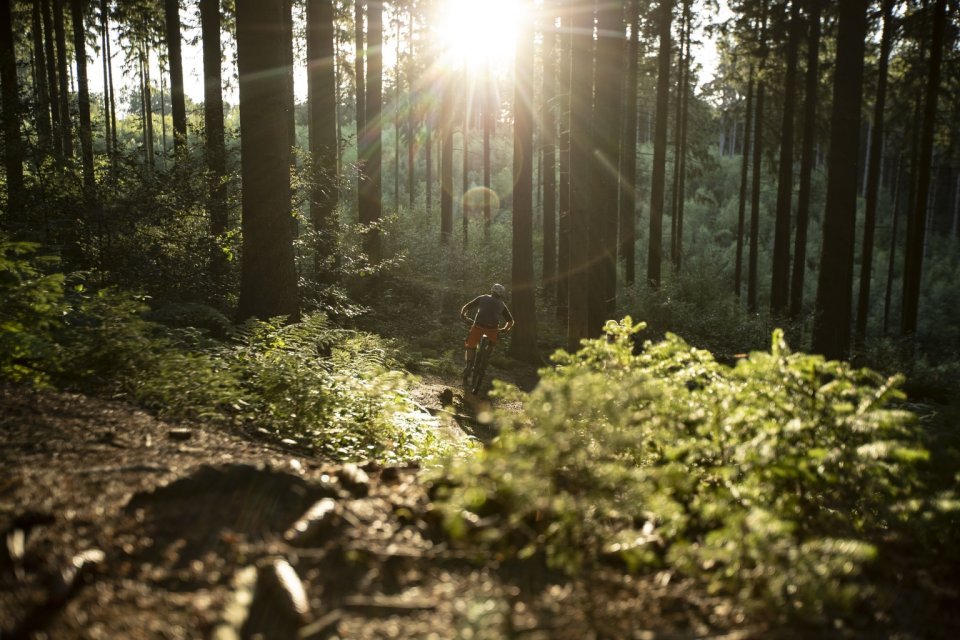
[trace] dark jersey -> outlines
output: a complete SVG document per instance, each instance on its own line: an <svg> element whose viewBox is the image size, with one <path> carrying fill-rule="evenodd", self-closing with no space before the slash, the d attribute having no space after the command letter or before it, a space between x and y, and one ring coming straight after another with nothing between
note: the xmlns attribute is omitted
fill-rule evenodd
<svg viewBox="0 0 960 640"><path fill-rule="evenodd" d="M474 317L474 323L486 327L498 327L501 316L508 321L513 321L512 315L502 299L490 294L484 294L473 299L464 306L464 310L477 307L477 311Z"/></svg>

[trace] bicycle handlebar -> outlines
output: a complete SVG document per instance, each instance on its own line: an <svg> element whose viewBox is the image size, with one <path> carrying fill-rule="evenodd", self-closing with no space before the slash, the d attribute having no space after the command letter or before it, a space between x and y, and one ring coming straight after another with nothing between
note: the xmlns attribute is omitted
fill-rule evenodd
<svg viewBox="0 0 960 640"><path fill-rule="evenodd" d="M475 321L465 316L461 316L461 320L466 326L471 327L475 324ZM498 332L506 333L510 331L513 327L507 328L508 324L506 324L497 327Z"/></svg>

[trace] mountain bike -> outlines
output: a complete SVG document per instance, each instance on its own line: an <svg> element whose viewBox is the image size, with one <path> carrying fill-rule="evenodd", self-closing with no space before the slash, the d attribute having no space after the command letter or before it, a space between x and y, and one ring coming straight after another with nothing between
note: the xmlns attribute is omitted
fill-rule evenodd
<svg viewBox="0 0 960 640"><path fill-rule="evenodd" d="M484 384L484 380L491 353L495 345L491 342L485 333L481 338L477 348L473 361L469 371L463 378L463 384L464 392L479 396ZM506 326L498 327L498 333L502 334L507 333ZM474 326L472 321L466 320L465 323L468 327Z"/></svg>

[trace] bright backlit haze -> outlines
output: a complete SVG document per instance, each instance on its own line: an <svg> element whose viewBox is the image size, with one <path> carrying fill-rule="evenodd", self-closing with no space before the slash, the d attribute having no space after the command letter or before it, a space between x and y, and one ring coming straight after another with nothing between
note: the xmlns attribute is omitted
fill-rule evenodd
<svg viewBox="0 0 960 640"><path fill-rule="evenodd" d="M439 8L438 19L434 31L449 60L447 64L454 67L466 62L467 67L474 70L482 68L488 64L494 68L504 67L512 58L517 32L517 23L521 16L517 3L513 0L448 0Z"/></svg>

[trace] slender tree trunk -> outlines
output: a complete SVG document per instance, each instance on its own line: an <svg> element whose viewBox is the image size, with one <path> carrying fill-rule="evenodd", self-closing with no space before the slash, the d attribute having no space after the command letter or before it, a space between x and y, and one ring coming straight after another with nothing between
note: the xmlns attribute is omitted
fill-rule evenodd
<svg viewBox="0 0 960 640"><path fill-rule="evenodd" d="M670 252L670 257L675 271L679 269L678 254L678 239L677 232L680 172L682 152L681 145L682 113L682 98L685 79L685 69L684 46L687 29L687 12L683 10L679 27L677 74L674 127L674 145L673 172L670 214L671 219Z"/></svg>
<svg viewBox="0 0 960 640"><path fill-rule="evenodd" d="M63 135L61 131L62 104L60 97L60 83L58 77L56 46L56 38L54 32L51 2L54 0L36 0L42 3L42 14L45 37L45 56L47 64L47 77L50 96L50 102L54 158L60 163L63 159Z"/></svg>
<svg viewBox="0 0 960 640"><path fill-rule="evenodd" d="M765 86L763 80L758 80L756 94L756 107L753 137L753 151L752 155L753 165L751 201L751 211L748 264L747 302L748 312L753 313L757 312L759 233L761 183L762 173L763 116L764 110Z"/></svg>
<svg viewBox="0 0 960 640"><path fill-rule="evenodd" d="M160 94L161 124L161 128L162 156L165 167L166 158L168 154L166 116L166 95L165 78L166 74L161 61L160 70Z"/></svg>
<svg viewBox="0 0 960 640"><path fill-rule="evenodd" d="M484 72L483 121L483 180L484 194L483 198L484 234L486 240L489 236L489 231L492 215L491 206L491 151L490 146L494 115L493 111L494 105L491 75L488 62Z"/></svg>
<svg viewBox="0 0 960 640"><path fill-rule="evenodd" d="M799 0L792 0L789 21L789 33L787 47L787 66L785 80L783 110L781 130L779 170L774 239L771 290L771 314L780 317L787 315L789 304L790 263L790 238L793 178L794 148L794 130L797 65L800 31Z"/></svg>
<svg viewBox="0 0 960 640"><path fill-rule="evenodd" d="M461 193L461 205L462 227L464 247L467 247L468 235L468 216L466 194L469 188L469 129L471 105L469 86L469 82L466 72L464 74L464 90L461 98L463 102L463 110L462 133L461 137L462 143ZM464 68L466 69L467 62L465 59Z"/></svg>
<svg viewBox="0 0 960 640"><path fill-rule="evenodd" d="M118 166L118 157L119 151L115 93L112 60L112 48L109 25L109 9L108 0L102 0L101 9L102 13L104 46L105 56L104 60L105 70L105 86L109 95L109 104L104 106L108 112L109 128L113 153L112 158L112 168L115 173Z"/></svg>
<svg viewBox="0 0 960 640"><path fill-rule="evenodd" d="M432 123L433 114L431 106L428 110L425 120L425 186L426 208L428 215L432 213L433 179L433 167L432 150L433 146Z"/></svg>
<svg viewBox="0 0 960 640"><path fill-rule="evenodd" d="M637 169L638 93L640 6L639 0L632 0L629 5L630 19L630 39L626 47L627 65L623 143L621 149L621 187L619 210L620 259L624 262L625 284L629 287L635 283L635 262L637 191L636 177Z"/></svg>
<svg viewBox="0 0 960 640"><path fill-rule="evenodd" d="M960 231L960 171L958 171L955 181L953 215L951 229L951 238L956 240Z"/></svg>
<svg viewBox="0 0 960 640"><path fill-rule="evenodd" d="M187 137L187 122L181 49L181 29L179 11L180 0L164 0L165 18L165 32L169 63L174 143L175 156L184 150Z"/></svg>
<svg viewBox="0 0 960 640"><path fill-rule="evenodd" d="M143 63L144 99L145 134L146 138L145 143L148 168L152 170L155 165L155 148L154 150L155 137L153 121L152 102L152 94L150 70L150 52L149 45L145 43L144 47L142 65Z"/></svg>
<svg viewBox="0 0 960 640"><path fill-rule="evenodd" d="M38 137L38 142L42 154L50 154L51 146L51 138L52 134L50 116L50 102L47 81L47 63L44 48L44 40L42 28L41 5L40 0L34 0L32 10L32 29L33 43L36 65L36 97L37 101L36 122Z"/></svg>
<svg viewBox="0 0 960 640"><path fill-rule="evenodd" d="M683 262L683 229L685 202L685 190L686 164L688 152L687 146L689 101L691 89L690 85L691 33L690 0L686 0L684 7L687 22L685 52L683 70L684 79L681 85L681 132L677 197L676 216L675 265L677 272L681 270Z"/></svg>
<svg viewBox="0 0 960 640"><path fill-rule="evenodd" d="M109 70L109 59L107 53L107 40L109 36L109 24L105 0L100 4L100 27L103 92L104 134L106 152L109 159L113 164L116 151L113 144L112 125L110 114L109 89L110 85Z"/></svg>
<svg viewBox="0 0 960 640"><path fill-rule="evenodd" d="M570 241L571 183L571 140L570 136L571 78L571 40L572 36L571 19L568 13L564 13L561 18L559 65L559 132L558 141L559 163L558 226L558 241L557 316L559 320L566 321L568 308L568 290L570 271Z"/></svg>
<svg viewBox="0 0 960 640"><path fill-rule="evenodd" d="M210 220L210 231L213 238L218 239L224 236L228 227L228 217L226 183L226 158L224 128L224 116L222 92L221 43L221 17L219 0L200 0L200 8L203 48L204 94L204 121L206 158L208 174L208 213ZM216 243L212 248L211 273L216 283L221 283L227 268L224 254Z"/></svg>
<svg viewBox="0 0 960 640"><path fill-rule="evenodd" d="M672 0L661 0L658 19L659 33L658 76L655 132L654 137L654 153L651 184L650 229L647 276L649 286L654 289L658 289L661 281L662 240L662 228L666 163L667 125L669 102L669 89L672 5Z"/></svg>
<svg viewBox="0 0 960 640"><path fill-rule="evenodd" d="M919 164L917 174L916 202L908 219L907 237L905 261L901 325L901 336L911 336L916 333L917 327L928 199L928 186L930 182L934 130L943 51L943 43L946 24L946 0L937 0L933 8L933 30L923 123L920 141Z"/></svg>
<svg viewBox="0 0 960 640"><path fill-rule="evenodd" d="M360 194L360 206L365 213L360 217L375 226L365 234L364 249L370 260L374 263L381 262L381 249L380 232L377 226L381 219L382 209L382 91L383 1L371 0L367 4L368 21L367 84L365 95L365 125L363 139L365 164L367 176Z"/></svg>
<svg viewBox="0 0 960 640"><path fill-rule="evenodd" d="M593 13L585 10L574 12L571 16L570 93L570 191L568 289L567 338L568 348L571 352L578 349L581 340L589 336L588 296L588 271L590 256L588 242L589 216L596 211L592 186L594 178L592 171L593 155L592 131L593 43Z"/></svg>
<svg viewBox="0 0 960 640"><path fill-rule="evenodd" d="M892 41L892 20L893 0L884 0L882 7L883 24L876 96L874 107L874 118L868 163L868 176L866 182L866 197L863 244L855 335L855 346L861 350L865 342L870 303L870 295L876 215L879 195L884 134L884 123L888 62Z"/></svg>
<svg viewBox="0 0 960 640"><path fill-rule="evenodd" d="M287 66L291 42L283 37L290 7L285 0L236 0L237 57L239 77L240 105L243 250L238 318L286 316L295 321L299 314L292 227L288 222L291 210L289 125L287 121L293 114L288 111L287 89L293 70Z"/></svg>
<svg viewBox="0 0 960 640"><path fill-rule="evenodd" d="M617 232L619 219L618 198L620 188L618 172L614 169L618 166L621 132L621 116L624 70L623 48L625 33L622 4L609 3L599 5L597 22L599 36L596 47L596 80L594 114L596 157L594 164L597 194L596 203L601 213L591 217L591 239L595 228L599 237L597 269L591 271L590 287L597 295L591 299L589 336L594 337L601 335L604 324L616 311L616 259L618 243ZM594 287L593 274L596 274L598 286Z"/></svg>
<svg viewBox="0 0 960 640"><path fill-rule="evenodd" d="M400 178L400 148L401 144L400 125L400 117L402 86L400 41L400 20L398 15L396 21L395 64L394 72L395 76L393 113L394 119L394 199L393 203L395 211L399 211L400 194L399 190Z"/></svg>
<svg viewBox="0 0 960 640"><path fill-rule="evenodd" d="M54 0L53 12L54 32L56 43L56 58L58 71L60 104L61 134L61 141L64 157L73 158L73 138L69 98L70 94L67 69L68 69L64 17L63 0Z"/></svg>
<svg viewBox="0 0 960 640"><path fill-rule="evenodd" d="M88 83L85 32L83 21L83 0L71 0L71 9L73 28L74 46L77 68L79 131L84 184L88 197L92 197L95 184L90 104Z"/></svg>
<svg viewBox="0 0 960 640"><path fill-rule="evenodd" d="M898 234L898 223L903 179L902 174L903 154L898 154L895 174L894 201L891 216L892 220L891 227L891 235L887 271L887 277L884 300L883 323L883 336L889 335L889 325L892 296L892 291L895 272L895 263Z"/></svg>
<svg viewBox="0 0 960 640"><path fill-rule="evenodd" d="M746 203L748 188L748 181L750 162L750 150L752 130L754 82L754 70L751 64L748 76L748 81L744 132L742 152L741 174L739 197L736 254L734 282L734 293L739 298L741 294L745 222Z"/></svg>
<svg viewBox="0 0 960 640"><path fill-rule="evenodd" d="M4 0L0 6L0 91L2 91L2 112L4 136L4 157L6 173L7 200L5 225L9 226L13 218L22 218L23 214L20 210L24 200L23 148L20 127L20 113L19 84L17 76L16 58L11 6L12 2Z"/></svg>
<svg viewBox="0 0 960 640"><path fill-rule="evenodd" d="M332 0L308 0L306 7L309 117L309 142L313 171L310 193L310 213L316 236L315 255L315 268L319 277L329 280L337 254L337 223L335 211L338 200L336 168L338 149L336 130L334 51L334 6Z"/></svg>
<svg viewBox="0 0 960 640"><path fill-rule="evenodd" d="M452 78L445 78L441 98L441 132L440 170L441 188L440 197L441 219L441 240L446 243L450 240L453 230L453 203L452 199L453 187L453 164L454 96L454 86Z"/></svg>
<svg viewBox="0 0 960 640"><path fill-rule="evenodd" d="M415 58L414 44L415 38L415 22L412 7L408 7L409 34L407 80L407 187L409 203L409 207L412 211L415 205L416 191L416 155L418 143L418 130L419 124L415 117L416 113L417 97L416 82L413 71L413 62Z"/></svg>
<svg viewBox="0 0 960 640"><path fill-rule="evenodd" d="M354 5L355 37L355 62L354 69L355 73L356 111L356 128L358 191L358 215L360 224L366 224L370 221L365 219L366 213L360 201L360 194L364 191L367 174L365 151L362 147L364 133L366 126L366 75L365 71L366 61L366 54L364 30L364 0L355 0Z"/></svg>
<svg viewBox="0 0 960 640"><path fill-rule="evenodd" d="M556 122L554 114L554 105L556 98L556 35L552 3L546 7L545 14L547 18L543 34L543 72L541 96L542 103L541 144L543 180L543 199L542 203L543 233L542 280L547 291L551 291L556 278Z"/></svg>
<svg viewBox="0 0 960 640"><path fill-rule="evenodd" d="M848 0L840 5L831 130L829 167L823 229L823 238L812 340L812 349L830 359L845 358L849 355L851 319L859 141L862 95L864 39L866 34L868 0Z"/></svg>
<svg viewBox="0 0 960 640"><path fill-rule="evenodd" d="M534 84L534 34L532 17L527 17L518 25L515 67L513 178L512 293L513 312L516 322L515 334L510 345L510 352L513 357L530 362L536 361L537 355L536 345L535 280L533 264L533 219L532 194L533 128L532 97ZM533 0L527 0L525 8L532 11Z"/></svg>
<svg viewBox="0 0 960 640"><path fill-rule="evenodd" d="M819 83L820 13L823 0L808 0L808 9L809 31L806 63L803 118L796 229L793 267L790 290L789 316L795 320L802 314L805 280L807 241L811 188L811 175L815 160L816 113Z"/></svg>

